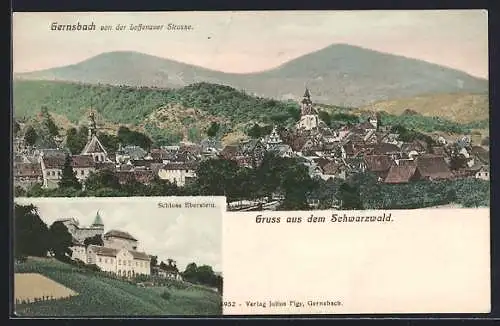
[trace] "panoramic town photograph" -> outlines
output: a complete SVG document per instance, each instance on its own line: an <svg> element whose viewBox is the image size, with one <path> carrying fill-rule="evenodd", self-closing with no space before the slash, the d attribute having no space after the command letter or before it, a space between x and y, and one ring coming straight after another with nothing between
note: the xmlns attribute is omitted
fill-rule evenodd
<svg viewBox="0 0 500 326"><path fill-rule="evenodd" d="M118 316L205 315L222 315L222 235L222 213L225 209L225 198L201 197L194 201L191 197L161 197L135 198L20 198L15 200L14 233L14 313L21 317Z"/></svg>
<svg viewBox="0 0 500 326"><path fill-rule="evenodd" d="M78 15L67 13L15 13L13 21L14 62L13 101L14 177L15 197L226 196L229 211L340 209L402 209L452 207L488 207L490 203L490 178L487 11L478 10L323 12L257 12L101 13ZM80 24L94 28L78 31Z"/></svg>

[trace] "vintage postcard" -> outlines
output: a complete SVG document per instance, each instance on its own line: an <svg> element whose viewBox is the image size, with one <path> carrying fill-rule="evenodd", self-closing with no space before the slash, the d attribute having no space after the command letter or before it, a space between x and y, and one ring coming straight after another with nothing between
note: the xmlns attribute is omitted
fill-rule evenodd
<svg viewBox="0 0 500 326"><path fill-rule="evenodd" d="M15 316L23 317L136 316L151 316L222 315L222 216L226 205L224 197L116 197L112 198L19 198L15 200L14 235L14 279L13 296Z"/></svg>
<svg viewBox="0 0 500 326"><path fill-rule="evenodd" d="M75 198L177 196L224 196L227 202L223 236L225 285L223 307L227 314L434 312L486 312L489 308L489 226L490 184L488 64L488 13L484 10L412 10L404 11L321 11L13 13L13 156L15 196L24 198L67 197ZM330 307L308 302L334 302Z"/></svg>

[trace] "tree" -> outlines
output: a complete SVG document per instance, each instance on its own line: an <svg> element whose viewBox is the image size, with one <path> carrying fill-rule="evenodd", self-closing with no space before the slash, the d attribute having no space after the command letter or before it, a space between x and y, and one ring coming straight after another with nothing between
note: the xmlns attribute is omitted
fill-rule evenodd
<svg viewBox="0 0 500 326"><path fill-rule="evenodd" d="M104 246L104 243L102 238L101 235L97 234L98 235L93 235L95 236L85 238L84 243L85 247L88 247L89 245Z"/></svg>
<svg viewBox="0 0 500 326"><path fill-rule="evenodd" d="M29 126L26 131L24 137L24 139L27 145L32 146L34 146L37 141L39 137L38 134L35 129L31 126Z"/></svg>
<svg viewBox="0 0 500 326"><path fill-rule="evenodd" d="M198 142L201 140L201 136L200 131L195 127L191 127L193 128L189 128L188 133L188 140L192 142Z"/></svg>
<svg viewBox="0 0 500 326"><path fill-rule="evenodd" d="M82 142L79 136L78 132L76 128L71 128L67 131L66 136L66 146L72 154L76 154L82 151L84 144L82 146Z"/></svg>
<svg viewBox="0 0 500 326"><path fill-rule="evenodd" d="M61 179L59 181L59 187L62 189L72 188L75 189L81 189L81 185L78 180L73 170L72 165L72 160L70 155L66 155L64 166L63 166Z"/></svg>
<svg viewBox="0 0 500 326"><path fill-rule="evenodd" d="M212 159L201 162L197 169L197 178L196 182L199 188L201 195L210 195L214 196L219 195L225 195L232 196L236 191L240 185L236 183L239 168L236 162L227 160L215 159Z"/></svg>
<svg viewBox="0 0 500 326"><path fill-rule="evenodd" d="M121 190L121 186L117 177L112 171L106 170L101 170L97 172L91 172L85 181L85 189L89 191L96 191L105 188L109 188L115 190Z"/></svg>
<svg viewBox="0 0 500 326"><path fill-rule="evenodd" d="M130 145L134 145L142 147L144 149L148 150L151 148L152 142L150 138L144 134L136 131L131 130L128 128L123 126L119 128L117 134L118 142L123 144Z"/></svg>
<svg viewBox="0 0 500 326"><path fill-rule="evenodd" d="M56 221L51 225L49 229L50 241L50 247L52 252L57 259L61 260L65 260L69 257L71 257L72 251L70 248L73 243L73 237L68 231L67 227L60 221Z"/></svg>
<svg viewBox="0 0 500 326"><path fill-rule="evenodd" d="M111 152L113 153L117 151L119 146L119 140L117 136L116 135L112 135L105 133L99 133L98 136L101 143L106 149L109 152L107 153Z"/></svg>
<svg viewBox="0 0 500 326"><path fill-rule="evenodd" d="M158 256L151 256L150 266L155 267L158 265Z"/></svg>
<svg viewBox="0 0 500 326"><path fill-rule="evenodd" d="M329 113L325 111L320 111L318 115L319 119L323 121L327 125L329 126L331 122L331 118L332 119Z"/></svg>
<svg viewBox="0 0 500 326"><path fill-rule="evenodd" d="M54 137L59 135L59 130L57 126L54 122L47 108L48 107L42 106L41 110L41 114L43 118L43 124L47 129L50 135Z"/></svg>
<svg viewBox="0 0 500 326"><path fill-rule="evenodd" d="M216 137L220 129L220 125L216 122L211 122L210 126L207 131L207 136L213 138L211 137Z"/></svg>
<svg viewBox="0 0 500 326"><path fill-rule="evenodd" d="M39 215L37 207L33 205L23 205L15 204L14 209L15 216L14 219L14 253L15 257L30 256L46 256L49 249L49 233L47 225L42 220Z"/></svg>
<svg viewBox="0 0 500 326"><path fill-rule="evenodd" d="M338 197L341 202L341 209L362 209L362 202L360 196L359 187L349 185L349 183L344 183L340 185Z"/></svg>
<svg viewBox="0 0 500 326"><path fill-rule="evenodd" d="M251 128L248 129L247 134L250 137L254 138L258 138L262 137L262 130L259 124L255 123L254 124Z"/></svg>

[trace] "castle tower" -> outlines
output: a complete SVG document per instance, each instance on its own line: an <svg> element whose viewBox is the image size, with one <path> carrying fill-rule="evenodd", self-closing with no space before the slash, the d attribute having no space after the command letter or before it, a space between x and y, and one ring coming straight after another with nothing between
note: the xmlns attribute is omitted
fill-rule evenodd
<svg viewBox="0 0 500 326"><path fill-rule="evenodd" d="M99 211L97 211L97 213L95 217L94 221L91 226L94 228L104 229L104 224L101 217L99 213Z"/></svg>

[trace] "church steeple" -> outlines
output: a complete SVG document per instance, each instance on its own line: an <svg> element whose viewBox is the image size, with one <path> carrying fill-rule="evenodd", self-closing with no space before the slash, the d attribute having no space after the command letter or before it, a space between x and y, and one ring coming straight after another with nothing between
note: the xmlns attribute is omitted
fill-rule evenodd
<svg viewBox="0 0 500 326"><path fill-rule="evenodd" d="M301 102L301 114L302 116L307 115L314 115L315 113L313 108L313 104L311 100L311 97L309 89L306 86L305 92L303 98Z"/></svg>
<svg viewBox="0 0 500 326"><path fill-rule="evenodd" d="M88 136L88 140L89 142L92 138L92 137L96 135L97 129L94 112L93 113L92 108L89 114L89 119Z"/></svg>
<svg viewBox="0 0 500 326"><path fill-rule="evenodd" d="M308 104L312 104L311 98L309 97L311 97L309 89L306 86L305 92L303 96L302 104L303 103Z"/></svg>

